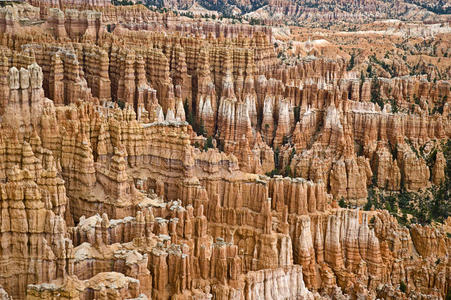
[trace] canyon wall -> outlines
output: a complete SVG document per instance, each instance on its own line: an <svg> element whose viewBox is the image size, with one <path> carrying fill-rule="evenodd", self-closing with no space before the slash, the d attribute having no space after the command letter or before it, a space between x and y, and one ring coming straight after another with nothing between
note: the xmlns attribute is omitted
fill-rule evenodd
<svg viewBox="0 0 451 300"><path fill-rule="evenodd" d="M403 226L385 210L360 209L366 202L370 187L393 192L423 190L440 184L447 178L444 144L451 135L449 111L450 82L441 79L433 83L422 77L360 80L346 70L346 61L321 58L301 58L296 66L280 65L267 29L236 26L203 27L202 33L182 30L149 31L144 22L134 28L118 24L134 9L133 18L139 18L139 9L96 8L97 12L50 8L40 24L24 25L7 13L0 13L0 197L2 212L0 285L2 298L26 299L294 299L403 297L421 299L445 298L449 288L449 226L443 224ZM374 92L387 102L383 108L369 100ZM354 205L355 209L338 207L341 201ZM107 23L119 22L110 33ZM169 15L147 12L163 19Z"/></svg>

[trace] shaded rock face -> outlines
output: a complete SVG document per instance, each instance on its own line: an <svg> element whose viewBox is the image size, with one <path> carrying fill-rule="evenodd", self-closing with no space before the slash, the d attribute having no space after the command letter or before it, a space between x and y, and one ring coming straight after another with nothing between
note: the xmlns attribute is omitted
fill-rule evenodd
<svg viewBox="0 0 451 300"><path fill-rule="evenodd" d="M430 229L419 226L407 231L385 212L362 212L351 210L334 209L325 185L301 179L259 176L241 171L236 157L212 149L202 152L190 145L193 134L188 124L182 121L166 121L147 123L136 120L134 109L130 106L123 110L97 105L89 102L56 107L51 102L35 116L38 120L32 132L12 133L17 123L5 123L2 147L3 208L4 246L1 257L11 262L10 254L18 261L14 274L2 273L0 280L5 289L12 296L36 299L45 295L66 294L68 299L93 299L109 293L121 298L142 297L165 299L173 295L195 295L203 298L224 297L253 299L263 294L270 299L277 299L279 294L292 298L314 298L312 290L320 289L332 294L339 285L345 293L353 294L356 289L364 288L372 295L378 285L403 280L411 289L443 294L446 288L446 272L434 272L446 268L447 255L446 238L443 231L429 233ZM37 263L39 267L25 282L15 278ZM422 280L423 276L436 276L432 284ZM417 271L419 260L426 273ZM443 259L437 266L431 257ZM331 108L328 119L333 119L335 113ZM41 92L41 105L46 102Z"/></svg>
<svg viewBox="0 0 451 300"><path fill-rule="evenodd" d="M0 82L0 198L1 204L0 259L5 267L0 270L0 297L19 299L309 299L351 297L415 297L444 297L449 287L449 228L445 225L403 227L385 210L338 209L337 200L342 198L361 206L365 201L369 184L391 191L417 191L445 181L446 160L439 145L451 134L449 118L439 114L386 112L367 100L372 80L356 86L342 60L304 59L295 67L280 66L266 31L237 26L211 28L204 24L197 37L172 33L185 31L166 15L136 10L129 18L148 17L133 29L117 28L110 34L101 22L124 20L131 10L108 7L100 13L50 9L46 22L32 35L1 31ZM403 92L419 95L433 105L435 97L450 95L447 81L405 86L403 79L395 78L379 86L382 92L387 84L392 87L390 96L407 105ZM166 18L166 32L139 31L160 18ZM433 164L423 155L434 150L436 154ZM262 175L275 170L292 177ZM403 281L409 294L396 288ZM219 33L205 37L200 34L213 31Z"/></svg>
<svg viewBox="0 0 451 300"><path fill-rule="evenodd" d="M438 154L438 162L432 170L426 163L427 154L418 156L411 146L418 150L426 144L441 152L440 143L449 136L449 119L437 114L432 115L425 112L441 105L439 99L451 99L449 84L446 80L424 85L424 77L381 79L377 86L383 99L395 99L400 107L409 107L416 96L430 105L418 113L391 113L368 101L368 89L372 89L372 80L357 85L347 72L345 62L340 60L306 59L294 67L279 67L267 35L256 33L252 36L234 39L215 38L201 39L149 32L145 35L125 29L109 34L96 25L91 30L88 25L81 26L82 31L67 25L67 17L82 16L70 11L61 17L57 10L52 10L53 17L46 21L52 32L59 32L56 18L64 17L62 33L42 37L53 42L42 45L26 44L27 38L22 36L16 47L25 49L16 56L18 65L34 61L42 67L44 94L59 105L74 103L81 99L107 104L111 99L134 107L136 119L146 122L159 120L178 121L189 121L196 131L214 139L219 149L235 156L242 171L264 174L274 169L289 170L285 175L298 176L317 182L322 180L335 199L343 198L360 203L366 198L368 185L376 178L378 187L397 191L404 187L408 190L417 191L441 182L444 178L442 154ZM28 96L13 88L12 95L1 95L3 105L0 109L4 111L8 101L16 102ZM4 79L8 79L9 61L13 53L8 51L3 64ZM55 42L62 39L86 41L73 45ZM119 45L119 39L133 46L129 48ZM139 40L150 46L146 48L139 44Z"/></svg>

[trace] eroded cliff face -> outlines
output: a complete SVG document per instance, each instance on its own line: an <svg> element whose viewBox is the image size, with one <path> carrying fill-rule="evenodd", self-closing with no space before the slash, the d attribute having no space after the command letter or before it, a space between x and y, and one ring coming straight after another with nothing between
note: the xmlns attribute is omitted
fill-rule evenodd
<svg viewBox="0 0 451 300"><path fill-rule="evenodd" d="M280 67L266 30L220 29L216 36L183 36L169 28L166 33L117 28L110 34L101 22L107 16L113 20L125 18L129 9L108 15L113 8L105 8L103 13L50 10L46 22L28 29L34 35L0 29L0 109L1 115L0 142L1 260L5 266L0 272L1 296L17 299L296 299L380 297L444 298L449 287L449 225L403 227L385 210L340 209L336 203L342 198L355 205L365 204L370 185L389 191L416 191L444 182L446 175L442 142L451 136L449 115L427 112L450 93L448 81L425 82L420 78L395 78L376 84L371 79L357 85L342 60L304 59L296 67ZM400 107L412 105L407 95L419 97L427 107L416 107L416 111L395 113L369 102L369 95L376 87L383 97L395 98ZM225 38L221 31L238 32L240 37ZM6 26L22 26L15 19ZM427 155L435 151L433 164ZM448 111L449 103L444 103L443 112Z"/></svg>
<svg viewBox="0 0 451 300"><path fill-rule="evenodd" d="M448 2L426 0L400 1L391 5L379 0L366 0L349 2L342 0L302 0L298 1L288 0L271 0L267 1L257 0L231 0L227 1L221 0L212 1L202 0L197 1L189 0L170 0L166 1L156 0L150 0L146 3L162 8L186 10L196 15L213 12L224 15L247 16L258 19L266 23L275 23L282 24L290 21L297 24L320 23L339 22L345 20L349 22L363 22L372 19L397 19L419 21L438 19L445 20L444 14L449 13L450 7ZM45 5L49 5L53 1L47 0L38 1ZM78 1L67 1L72 4ZM32 1L38 4L37 0Z"/></svg>

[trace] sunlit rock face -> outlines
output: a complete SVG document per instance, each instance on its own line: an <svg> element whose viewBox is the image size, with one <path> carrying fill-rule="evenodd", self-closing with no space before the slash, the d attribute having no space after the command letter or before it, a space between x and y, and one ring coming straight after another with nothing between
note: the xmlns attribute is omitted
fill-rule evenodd
<svg viewBox="0 0 451 300"><path fill-rule="evenodd" d="M175 14L154 12L142 6L115 6L107 1L30 1L33 6L22 4L0 9L0 200L1 204L0 257L0 299L307 299L386 298L444 299L449 288L449 219L442 224L402 226L387 210L362 208L375 190L387 193L431 191L449 180L446 144L451 134L449 113L450 83L446 80L429 80L424 76L358 79L344 58L301 57L291 66L278 56L271 27L192 20ZM372 99L376 92L386 103L383 108ZM289 5L286 12L296 16L296 7ZM270 10L285 3L270 1ZM339 208L340 202L353 208Z"/></svg>

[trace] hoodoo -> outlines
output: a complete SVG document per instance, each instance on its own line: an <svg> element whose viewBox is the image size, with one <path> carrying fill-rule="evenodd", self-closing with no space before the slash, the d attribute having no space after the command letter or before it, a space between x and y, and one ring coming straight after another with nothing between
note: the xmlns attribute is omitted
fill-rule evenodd
<svg viewBox="0 0 451 300"><path fill-rule="evenodd" d="M331 0L209 1L44 0L0 1L0 274L0 299L64 299L68 300L111 299L202 300L388 299L446 299L450 298L451 199L451 31L449 22L450 6L442 0L346 1Z"/></svg>

